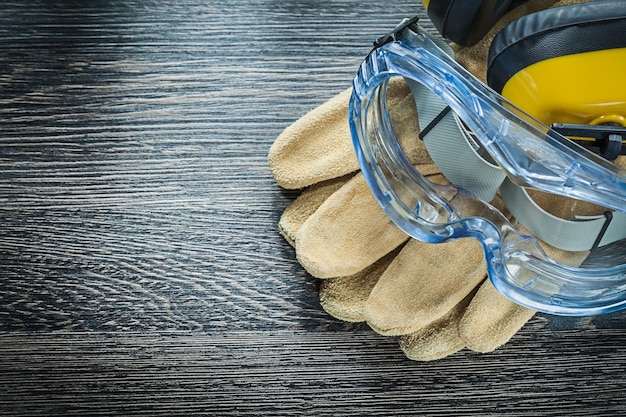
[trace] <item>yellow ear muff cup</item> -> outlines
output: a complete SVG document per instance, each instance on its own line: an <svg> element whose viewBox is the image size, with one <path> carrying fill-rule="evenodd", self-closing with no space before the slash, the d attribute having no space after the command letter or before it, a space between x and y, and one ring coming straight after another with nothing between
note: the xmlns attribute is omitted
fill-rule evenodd
<svg viewBox="0 0 626 417"><path fill-rule="evenodd" d="M600 124L619 124L626 127L624 116L626 116L626 80L625 76L626 60L626 47L573 54L544 60L529 66L517 72L505 84L502 91L503 96L545 124L564 123L589 125Z"/></svg>
<svg viewBox="0 0 626 417"><path fill-rule="evenodd" d="M522 17L507 26L494 38L488 57L487 81L490 86L519 107L546 124L559 123L595 124L604 119L610 122L621 121L626 114L626 22L626 0L602 0L549 9Z"/></svg>

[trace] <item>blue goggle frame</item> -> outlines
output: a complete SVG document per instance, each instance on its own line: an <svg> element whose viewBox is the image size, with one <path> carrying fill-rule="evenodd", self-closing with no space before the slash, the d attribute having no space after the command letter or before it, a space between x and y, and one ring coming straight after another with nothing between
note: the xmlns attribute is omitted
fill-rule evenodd
<svg viewBox="0 0 626 417"><path fill-rule="evenodd" d="M387 110L386 87L390 77L400 76L411 82L417 82L441 98L473 133L480 144L514 184L521 187L531 187L550 193L587 201L615 210L620 215L626 214L626 170L570 141L533 118L479 81L443 51L416 25L417 19L404 21L392 34L380 39L360 67L353 84L353 92L349 108L349 121L358 160L367 181L377 200L395 224L412 237L424 242L439 243L458 238L473 237L481 243L484 250L488 276L498 290L513 301L530 308L549 313L565 315L591 315L615 311L626 307L626 260L615 258L608 261L605 268L586 268L562 264L549 257L536 239L519 232L499 210L460 187L435 184L423 177L409 162L395 138Z"/></svg>

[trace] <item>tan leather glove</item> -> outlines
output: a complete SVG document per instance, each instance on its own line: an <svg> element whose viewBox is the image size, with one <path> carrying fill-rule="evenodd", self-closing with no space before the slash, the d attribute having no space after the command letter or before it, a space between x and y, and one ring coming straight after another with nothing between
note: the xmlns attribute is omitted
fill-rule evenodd
<svg viewBox="0 0 626 417"><path fill-rule="evenodd" d="M457 324L477 285L484 281L485 275L481 247L470 238L437 246L410 239L391 222L375 200L358 168L347 122L347 109L350 91L346 91L308 114L285 130L271 148L269 158L272 172L279 184L287 188L308 187L284 213L279 224L280 231L295 248L298 259L309 273L324 280L321 285L320 300L325 310L335 317L348 321L367 321L377 332L387 335L406 335L401 344L409 357L422 360L436 359L457 351L467 344L458 334ZM403 80L393 79L389 88L389 107L394 131L412 161L424 175L438 182L445 182L418 138L419 127L413 98ZM522 325L533 312L519 308L523 314ZM499 345L503 336L498 335L495 343Z"/></svg>
<svg viewBox="0 0 626 417"><path fill-rule="evenodd" d="M482 250L475 240L465 239L438 245L426 244L409 238L391 222L376 202L358 168L352 145L347 119L347 106L351 91L347 90L311 112L285 130L274 143L269 154L270 168L278 184L286 188L304 188L303 192L284 213L279 224L280 231L295 248L298 260L311 275L323 279L320 290L320 301L324 309L334 317L351 322L365 321L380 334L400 337L400 344L407 357L418 360L431 360L441 358L466 347L476 351L488 352L505 343L533 316L534 312L509 301L499 294L485 277ZM420 171L436 182L445 182L418 138L417 116L412 96L403 81L395 79L390 84L388 96L392 126L405 152ZM473 65L483 72L488 46L487 41L457 52L469 69ZM540 9L552 2L530 0ZM554 201L544 197L543 206L555 206ZM520 15L512 14L503 18L510 20ZM517 12L523 14L530 12L525 9ZM582 259L585 254L575 254Z"/></svg>

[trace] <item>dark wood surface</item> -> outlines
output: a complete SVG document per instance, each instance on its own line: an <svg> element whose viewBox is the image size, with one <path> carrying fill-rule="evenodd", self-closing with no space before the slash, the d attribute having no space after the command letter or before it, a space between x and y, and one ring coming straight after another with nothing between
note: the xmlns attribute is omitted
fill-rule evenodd
<svg viewBox="0 0 626 417"><path fill-rule="evenodd" d="M277 218L298 193L281 190L272 180L266 162L268 148L280 131L307 111L346 88L372 40L420 9L417 0L385 1L130 1L3 1L0 18L0 415L310 415L626 415L626 322L622 313L577 320L538 315L503 348L485 355L464 351L434 363L407 361L394 339L376 335L364 325L343 323L324 314L317 299L318 282L304 272L277 231Z"/></svg>

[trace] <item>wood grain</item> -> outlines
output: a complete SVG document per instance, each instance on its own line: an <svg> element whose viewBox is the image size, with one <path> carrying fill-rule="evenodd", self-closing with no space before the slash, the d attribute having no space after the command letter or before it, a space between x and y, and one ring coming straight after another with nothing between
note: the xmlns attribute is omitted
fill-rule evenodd
<svg viewBox="0 0 626 417"><path fill-rule="evenodd" d="M618 415L625 413L624 349L626 322L622 313L578 320L537 315L508 345L488 356L464 352L427 365L406 360L394 339L377 336L364 325L335 321L321 310L317 297L318 282L303 271L276 229L280 213L298 194L275 186L266 163L268 148L281 130L309 110L349 86L353 73L374 40L402 19L422 11L417 1L173 1L4 1L0 21L0 415L438 415Z"/></svg>
<svg viewBox="0 0 626 417"><path fill-rule="evenodd" d="M15 384L0 383L3 396L10 397L7 414L51 415L169 415L173 414L230 415L418 415L432 416L453 415L622 415L623 409L624 364L618 351L595 344L597 337L610 336L615 342L626 343L623 332L589 332L575 335L576 343L567 342L573 334L562 334L539 341L533 337L508 345L490 356L462 353L454 361L414 364L395 351L391 339L364 332L339 333L285 332L263 331L212 335L130 333L113 337L108 334L70 334L10 336L0 348L4 379L20 382ZM547 341L559 346L555 349L544 347ZM617 372L621 375L607 379L607 372ZM541 355L529 355L529 351L540 351Z"/></svg>

